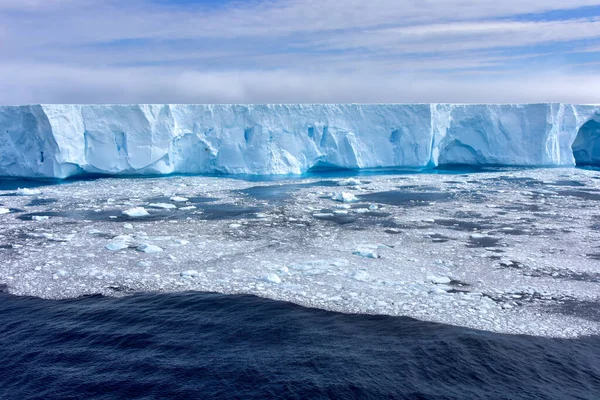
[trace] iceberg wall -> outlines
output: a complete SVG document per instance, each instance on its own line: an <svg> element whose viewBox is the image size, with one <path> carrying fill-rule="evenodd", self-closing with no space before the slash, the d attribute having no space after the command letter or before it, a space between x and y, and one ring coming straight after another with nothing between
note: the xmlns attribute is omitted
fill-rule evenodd
<svg viewBox="0 0 600 400"><path fill-rule="evenodd" d="M275 174L299 174L315 168L433 167L452 164L542 166L571 166L576 162L593 163L600 161L600 105L547 104L465 105L446 104L234 105L37 105L0 107L0 176L64 178L80 174L159 174L184 173Z"/></svg>

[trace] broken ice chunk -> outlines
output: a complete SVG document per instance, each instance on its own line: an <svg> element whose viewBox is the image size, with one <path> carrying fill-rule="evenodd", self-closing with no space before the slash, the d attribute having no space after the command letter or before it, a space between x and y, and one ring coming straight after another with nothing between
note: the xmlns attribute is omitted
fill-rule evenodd
<svg viewBox="0 0 600 400"><path fill-rule="evenodd" d="M449 277L441 276L437 276L429 275L431 276L427 276L426 280L429 281L434 284L448 284L452 281Z"/></svg>
<svg viewBox="0 0 600 400"><path fill-rule="evenodd" d="M380 257L379 255L376 251L378 247L379 246L359 246L353 253L353 254L358 256L367 258L376 259Z"/></svg>
<svg viewBox="0 0 600 400"><path fill-rule="evenodd" d="M335 193L331 195L331 199L337 201L344 203L350 203L354 201L358 201L358 200L355 195L351 193L343 192L338 192L340 193Z"/></svg>
<svg viewBox="0 0 600 400"><path fill-rule="evenodd" d="M0 215L5 214L7 214L11 211L7 208L0 208Z"/></svg>
<svg viewBox="0 0 600 400"><path fill-rule="evenodd" d="M337 182L338 186L358 186L362 184L363 183L359 180L354 178L349 178Z"/></svg>
<svg viewBox="0 0 600 400"><path fill-rule="evenodd" d="M365 271L358 271L351 277L354 279L358 281L364 282L368 280L369 278L369 274Z"/></svg>
<svg viewBox="0 0 600 400"><path fill-rule="evenodd" d="M280 277L277 274L273 273L269 273L264 277L262 279L263 281L271 283L280 284L282 281Z"/></svg>
<svg viewBox="0 0 600 400"><path fill-rule="evenodd" d="M180 273L180 276L185 279L197 278L200 275L198 271L192 270L187 270L189 271L184 271Z"/></svg>
<svg viewBox="0 0 600 400"><path fill-rule="evenodd" d="M136 207L134 208L123 211L123 214L127 216L135 218L136 217L143 217L151 215L142 207Z"/></svg>
<svg viewBox="0 0 600 400"><path fill-rule="evenodd" d="M358 200L356 196L354 194L345 192L338 192L340 193L336 193L332 194L332 200L345 203L350 202L354 202Z"/></svg>
<svg viewBox="0 0 600 400"><path fill-rule="evenodd" d="M41 194L41 191L37 190L38 189L19 188L18 188L16 192L17 195L22 196L36 196Z"/></svg>
<svg viewBox="0 0 600 400"><path fill-rule="evenodd" d="M105 246L107 250L113 251L119 251L127 248L130 246L126 243L121 241L114 241L109 243Z"/></svg>
<svg viewBox="0 0 600 400"><path fill-rule="evenodd" d="M177 208L175 205L167 203L151 203L147 206L152 208L167 209L175 209Z"/></svg>
<svg viewBox="0 0 600 400"><path fill-rule="evenodd" d="M151 254L161 252L163 251L163 249L155 245L147 244L142 244L137 247L137 250L146 253Z"/></svg>

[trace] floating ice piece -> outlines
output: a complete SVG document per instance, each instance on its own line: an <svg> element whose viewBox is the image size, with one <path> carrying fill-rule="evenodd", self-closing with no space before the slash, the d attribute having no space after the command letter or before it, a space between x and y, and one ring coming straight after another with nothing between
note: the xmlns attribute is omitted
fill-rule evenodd
<svg viewBox="0 0 600 400"><path fill-rule="evenodd" d="M135 218L136 217L143 217L151 215L142 207L136 207L134 208L123 211L123 214L127 216Z"/></svg>
<svg viewBox="0 0 600 400"><path fill-rule="evenodd" d="M105 246L106 248L107 249L111 251L119 251L125 249L129 247L129 244L125 242L121 241L111 241Z"/></svg>
<svg viewBox="0 0 600 400"><path fill-rule="evenodd" d="M7 208L0 208L0 215L5 214L11 213L9 212L11 211Z"/></svg>
<svg viewBox="0 0 600 400"><path fill-rule="evenodd" d="M134 226L132 224L128 223L124 224L123 227L124 229L133 230L134 228Z"/></svg>
<svg viewBox="0 0 600 400"><path fill-rule="evenodd" d="M354 194L345 192L341 192L332 194L331 199L335 201L347 203L350 202L354 202L358 200L356 196Z"/></svg>
<svg viewBox="0 0 600 400"><path fill-rule="evenodd" d="M354 178L349 178L337 182L338 186L358 186L362 184L363 183L359 180Z"/></svg>
<svg viewBox="0 0 600 400"><path fill-rule="evenodd" d="M358 271L351 277L354 279L358 281L364 282L368 280L369 278L369 274L365 271Z"/></svg>
<svg viewBox="0 0 600 400"><path fill-rule="evenodd" d="M197 208L194 206L187 206L185 207L180 207L179 210L186 211L193 210Z"/></svg>
<svg viewBox="0 0 600 400"><path fill-rule="evenodd" d="M368 246L361 246L356 249L353 253L355 255L362 257L374 259L380 258L380 257L376 250L377 250L378 246L366 245Z"/></svg>
<svg viewBox="0 0 600 400"><path fill-rule="evenodd" d="M273 273L269 273L264 277L262 279L263 281L271 283L280 284L282 281L280 277L277 274Z"/></svg>
<svg viewBox="0 0 600 400"><path fill-rule="evenodd" d="M151 203L147 206L152 208L167 209L174 209L178 208L173 204L167 203Z"/></svg>
<svg viewBox="0 0 600 400"><path fill-rule="evenodd" d="M108 250L115 251L119 251L130 247L133 246L134 239L130 236L128 235L120 235L115 237L105 246Z"/></svg>
<svg viewBox="0 0 600 400"><path fill-rule="evenodd" d="M315 213L314 212L313 217L319 219L324 219L334 217L334 214L332 213Z"/></svg>
<svg viewBox="0 0 600 400"><path fill-rule="evenodd" d="M18 188L16 192L17 195L22 196L34 196L41 195L41 191L40 191L36 189L22 188Z"/></svg>
<svg viewBox="0 0 600 400"><path fill-rule="evenodd" d="M174 196L170 198L171 201L176 202L187 202L189 199L185 197L175 196Z"/></svg>
<svg viewBox="0 0 600 400"><path fill-rule="evenodd" d="M196 278L200 276L200 274L198 271L192 270L187 270L189 271L184 271L180 273L180 276L185 279Z"/></svg>
<svg viewBox="0 0 600 400"><path fill-rule="evenodd" d="M51 217L47 216L32 216L32 220L37 221L44 221L49 219Z"/></svg>
<svg viewBox="0 0 600 400"><path fill-rule="evenodd" d="M441 276L436 276L430 275L428 276L427 276L426 280L432 282L430 283L439 284L448 284L452 281L449 277Z"/></svg>
<svg viewBox="0 0 600 400"><path fill-rule="evenodd" d="M150 254L162 252L164 250L163 249L155 245L149 244L142 244L137 247L137 250L146 253Z"/></svg>

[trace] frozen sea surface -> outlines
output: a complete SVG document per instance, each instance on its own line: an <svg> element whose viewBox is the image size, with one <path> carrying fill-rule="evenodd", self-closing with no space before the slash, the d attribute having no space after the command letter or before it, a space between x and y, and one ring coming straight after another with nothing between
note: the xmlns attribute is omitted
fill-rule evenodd
<svg viewBox="0 0 600 400"><path fill-rule="evenodd" d="M219 177L178 177L135 179L100 179L18 189L22 185L4 182L0 187L0 208L9 211L0 215L0 288L10 294L59 300L93 294L123 296L141 292L174 292L195 291L254 295L332 311L401 316L497 332L552 337L573 337L596 334L600 331L599 299L600 295L600 173L592 169L510 169L475 173L384 175L350 177L331 174L291 180L249 181Z"/></svg>

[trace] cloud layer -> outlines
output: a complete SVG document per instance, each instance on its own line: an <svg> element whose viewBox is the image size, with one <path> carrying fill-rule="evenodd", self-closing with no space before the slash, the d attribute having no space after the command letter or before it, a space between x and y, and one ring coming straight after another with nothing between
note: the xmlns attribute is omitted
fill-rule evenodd
<svg viewBox="0 0 600 400"><path fill-rule="evenodd" d="M204 0L0 0L0 104L15 104L45 102L90 103L369 102L521 102L552 101L599 103L600 95L597 90L600 55L600 9L593 0L546 1L388 0L260 0L220 2Z"/></svg>

